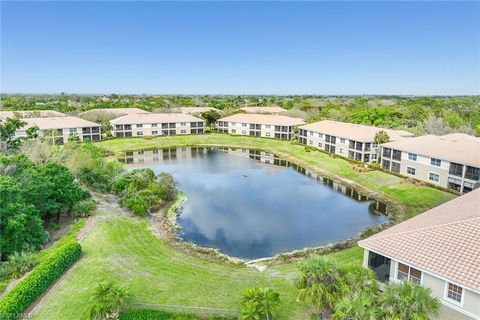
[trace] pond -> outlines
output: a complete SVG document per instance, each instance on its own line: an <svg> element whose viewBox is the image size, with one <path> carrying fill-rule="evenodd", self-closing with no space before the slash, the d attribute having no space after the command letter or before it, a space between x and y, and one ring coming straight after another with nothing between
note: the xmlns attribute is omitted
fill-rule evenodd
<svg viewBox="0 0 480 320"><path fill-rule="evenodd" d="M126 163L127 168L150 167L157 173L167 172L173 175L187 199L183 204L178 220L181 230L179 236L200 246L216 248L222 252L231 256L252 259L272 256L279 253L341 241L354 236L367 228L387 221L386 206L382 203L358 194L354 189L315 174L264 151L228 148L179 147L173 148L127 152L119 161Z"/></svg>

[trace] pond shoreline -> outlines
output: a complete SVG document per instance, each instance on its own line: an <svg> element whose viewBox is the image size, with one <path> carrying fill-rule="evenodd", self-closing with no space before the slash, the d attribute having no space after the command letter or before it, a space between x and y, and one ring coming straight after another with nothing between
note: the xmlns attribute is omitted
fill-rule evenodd
<svg viewBox="0 0 480 320"><path fill-rule="evenodd" d="M185 194L180 192L177 198L166 208L162 212L163 218L160 224L163 234L171 246L175 247L194 254L203 256L218 261L228 261L235 264L244 264L249 265L252 261L261 260L264 264L273 265L294 261L313 254L323 254L338 251L342 249L348 248L356 245L357 241L363 238L367 235L381 231L392 224L390 215L392 211L390 210L383 214L390 219L385 222L366 228L355 235L339 241L331 242L316 246L308 246L293 250L282 252L271 256L250 259L237 257L229 255L207 245L199 245L184 239L176 233L182 229L177 222L177 218L181 214L182 204L187 200ZM306 177L314 178L298 169L298 165L290 161L284 166L292 168ZM219 146L209 147L204 147L224 152L226 148L232 147ZM178 147L166 147L160 149L170 149L184 147L180 146ZM141 149L144 151L153 150L151 149ZM366 199L368 200L377 201L376 199ZM248 157L248 152L243 156ZM249 149L259 151L261 149ZM235 148L239 150L245 148Z"/></svg>

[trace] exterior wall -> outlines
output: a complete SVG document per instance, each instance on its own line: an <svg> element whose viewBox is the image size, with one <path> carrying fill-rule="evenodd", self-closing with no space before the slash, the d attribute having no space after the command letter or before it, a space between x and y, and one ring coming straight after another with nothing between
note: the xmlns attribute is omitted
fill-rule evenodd
<svg viewBox="0 0 480 320"><path fill-rule="evenodd" d="M444 320L455 320L453 319L463 320L480 319L480 294L465 288L463 288L463 296L461 304L447 298L447 290L448 280L443 279L421 270L421 276L420 285L429 288L434 296L438 298L442 304L441 314L437 319ZM402 281L398 279L398 268L399 262L393 259L392 258L390 268L390 275L389 282L396 283ZM364 249L364 255L363 266L368 268L368 264L369 250Z"/></svg>
<svg viewBox="0 0 480 320"><path fill-rule="evenodd" d="M82 127L59 129L51 129L39 130L39 135L45 138L49 137L50 142L56 144L62 144L68 141L70 135L76 134L81 141L97 141L101 140L101 126L93 126L91 127ZM22 129L16 131L15 136L18 137L26 137L27 135L26 130Z"/></svg>
<svg viewBox="0 0 480 320"><path fill-rule="evenodd" d="M341 137L328 135L324 133L309 130L299 129L299 142L308 145L322 149L328 152L336 154L359 161L369 163L377 161L379 150L379 148L373 141L369 142L362 142L351 140Z"/></svg>
<svg viewBox="0 0 480 320"><path fill-rule="evenodd" d="M231 134L253 136L270 138L285 139L294 139L294 126L281 126L260 124L236 122L218 121L217 123L218 131L222 133L227 133Z"/></svg>
<svg viewBox="0 0 480 320"><path fill-rule="evenodd" d="M451 164L448 160L437 159L441 161L439 166L433 165L432 157L407 152L384 147L382 147L382 168L410 177L431 183L442 187L456 189L452 184L453 181L458 181L458 187L456 190L462 193L470 191L479 180L469 179L466 175L467 166L463 164L463 169L460 177L450 173L450 168ZM431 179L431 175L438 175L438 181ZM411 169L414 169L414 175Z"/></svg>
<svg viewBox="0 0 480 320"><path fill-rule="evenodd" d="M151 136L170 135L193 134L203 134L205 122L203 121L196 122L183 122L163 123L133 124L118 125L112 124L114 137L132 137Z"/></svg>

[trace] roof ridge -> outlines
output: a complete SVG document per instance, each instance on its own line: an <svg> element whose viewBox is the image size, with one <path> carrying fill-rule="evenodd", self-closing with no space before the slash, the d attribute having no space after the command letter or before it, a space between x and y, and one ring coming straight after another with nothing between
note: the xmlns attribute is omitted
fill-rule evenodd
<svg viewBox="0 0 480 320"><path fill-rule="evenodd" d="M414 232L420 231L424 231L430 229L434 229L434 228L463 223L470 220L480 220L480 216L474 216L468 218L451 222L439 224L434 225L406 231L399 232L397 233L389 234L382 236L373 236L369 239L376 240L379 239L383 239L395 236L402 235Z"/></svg>

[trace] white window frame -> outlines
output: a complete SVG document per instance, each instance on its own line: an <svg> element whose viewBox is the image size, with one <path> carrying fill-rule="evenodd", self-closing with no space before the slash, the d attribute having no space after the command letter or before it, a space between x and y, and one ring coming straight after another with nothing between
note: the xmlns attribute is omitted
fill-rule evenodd
<svg viewBox="0 0 480 320"><path fill-rule="evenodd" d="M267 132L265 133L266 137L270 137L271 136L270 132Z"/></svg>
<svg viewBox="0 0 480 320"><path fill-rule="evenodd" d="M242 127L247 127L247 123L242 123Z"/></svg>
<svg viewBox="0 0 480 320"><path fill-rule="evenodd" d="M395 270L394 279L396 282L400 282L403 280L407 280L411 283L415 283L410 281L411 276L410 275L410 268L416 269L416 270L420 271L421 275L420 277L420 281L419 285L423 285L424 276L424 272L421 270L417 268L413 267L408 264L397 261L395 263ZM401 264L405 265L409 267L409 272L406 279L399 279L398 276L399 268L399 264ZM391 275L390 278L392 278Z"/></svg>
<svg viewBox="0 0 480 320"><path fill-rule="evenodd" d="M271 125L265 125L266 129L271 129Z"/></svg>
<svg viewBox="0 0 480 320"><path fill-rule="evenodd" d="M408 160L413 161L417 161L418 155L414 153L408 153Z"/></svg>
<svg viewBox="0 0 480 320"><path fill-rule="evenodd" d="M181 121L180 126L186 126L186 122L182 122Z"/></svg>
<svg viewBox="0 0 480 320"><path fill-rule="evenodd" d="M143 131L137 131L136 134L136 136L143 136Z"/></svg>
<svg viewBox="0 0 480 320"><path fill-rule="evenodd" d="M457 284L447 281L445 281L444 289L444 293L443 300L451 304L462 307L463 308L465 293L465 288ZM451 284L459 287L462 289L461 300L460 302L459 302L448 297L448 284Z"/></svg>
<svg viewBox="0 0 480 320"><path fill-rule="evenodd" d="M440 174L439 174L435 172L429 171L428 174L428 181L434 183L440 183ZM430 174L434 174L438 176L438 181L432 180L430 178Z"/></svg>
<svg viewBox="0 0 480 320"><path fill-rule="evenodd" d="M407 175L414 176L416 176L416 168L409 166L407 166L406 169L406 171L405 171ZM409 173L408 170L409 169L413 169L415 173L413 174Z"/></svg>
<svg viewBox="0 0 480 320"><path fill-rule="evenodd" d="M345 144L346 140L344 138L340 138L340 143Z"/></svg>
<svg viewBox="0 0 480 320"><path fill-rule="evenodd" d="M341 154L345 153L344 152L344 148L339 148L340 155Z"/></svg>
<svg viewBox="0 0 480 320"><path fill-rule="evenodd" d="M442 160L440 159L431 157L430 160L430 165L437 167L441 167L442 164ZM437 165L432 163L434 159L440 162L439 165Z"/></svg>
<svg viewBox="0 0 480 320"><path fill-rule="evenodd" d="M187 133L186 129L181 129L181 134L186 134Z"/></svg>

